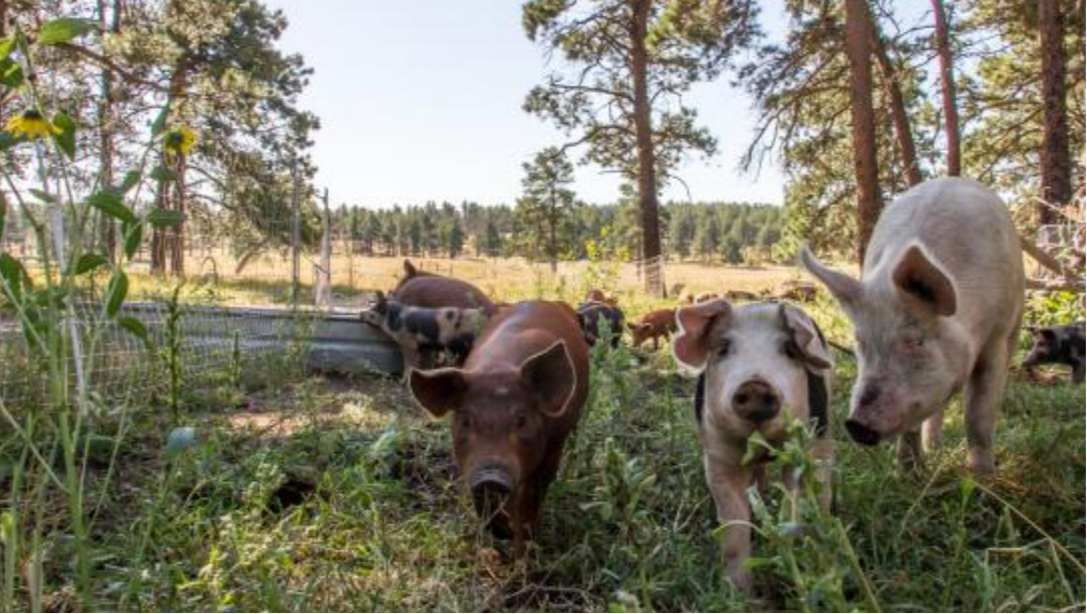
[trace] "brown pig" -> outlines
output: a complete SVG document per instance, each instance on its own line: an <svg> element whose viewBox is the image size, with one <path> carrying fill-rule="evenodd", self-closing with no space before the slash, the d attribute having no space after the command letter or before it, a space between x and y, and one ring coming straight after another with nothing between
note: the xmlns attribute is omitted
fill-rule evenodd
<svg viewBox="0 0 1087 614"><path fill-rule="evenodd" d="M659 349L659 338L668 339L676 329L675 315L677 310L672 308L656 310L643 315L637 321L628 323L627 327L631 331L634 347L639 347L647 340L652 339L654 351Z"/></svg>
<svg viewBox="0 0 1087 614"><path fill-rule="evenodd" d="M463 367L410 372L409 387L416 401L436 418L451 413L454 458L479 515L498 538L514 537L515 552L523 553L525 544L536 536L542 499L558 471L565 441L577 423L588 392L589 377L588 348L573 310L567 304L543 301L526 301L504 309L483 328Z"/></svg>
<svg viewBox="0 0 1087 614"><path fill-rule="evenodd" d="M494 303L482 290L470 283L459 279L418 271L409 260L404 260L405 274L391 293L389 298L405 305L433 308L455 307L465 309L481 309L488 315L493 315L496 310Z"/></svg>

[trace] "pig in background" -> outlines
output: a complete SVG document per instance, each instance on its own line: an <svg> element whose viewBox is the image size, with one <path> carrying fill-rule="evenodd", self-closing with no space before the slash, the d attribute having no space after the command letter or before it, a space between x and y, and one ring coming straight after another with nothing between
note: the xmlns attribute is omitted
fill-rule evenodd
<svg viewBox="0 0 1087 614"><path fill-rule="evenodd" d="M715 504L718 519L725 525L725 554L728 577L739 589L750 590L751 577L744 565L751 552L751 510L746 489L754 483L762 481L766 458L744 463L748 439L757 432L773 446L784 443L791 420L814 424L816 439L812 452L817 461L820 501L825 510L830 508L833 447L828 428L833 366L828 347L818 327L802 310L789 305L767 302L734 306L724 299L681 308L677 313L678 330L671 347L682 372L699 376L695 407L703 453L705 477ZM792 489L799 487L794 481L786 485Z"/></svg>
<svg viewBox="0 0 1087 614"><path fill-rule="evenodd" d="M579 305L576 310L577 316L587 343L591 346L595 345L598 339L608 336L603 340L613 348L619 347L625 323L625 317L623 311L616 305L594 301L586 301Z"/></svg>
<svg viewBox="0 0 1087 614"><path fill-rule="evenodd" d="M654 352L659 349L659 338L667 340L676 329L676 308L655 310L642 315L636 322L626 323L632 337L632 345L637 348L647 341L652 340Z"/></svg>
<svg viewBox="0 0 1087 614"><path fill-rule="evenodd" d="M381 330L399 345L404 360L403 375L406 379L409 368L421 366L423 352L447 353L459 364L467 357L478 333L489 317L482 309L464 309L452 307L432 308L404 305L387 297L379 291L371 305L360 313L360 319L365 323Z"/></svg>
<svg viewBox="0 0 1087 614"><path fill-rule="evenodd" d="M854 326L859 370L846 427L852 439L867 446L900 435L899 456L905 467L917 466L921 453L921 428L924 424L924 447L929 450L940 443L944 409L953 394L963 389L969 467L980 474L994 472L993 434L1004 392L1010 359L1016 348L1024 300L1024 271L1018 236L1006 207L997 195L976 181L954 177L927 181L905 192L882 212L868 244L860 280L827 268L804 247L800 255L805 267L831 291Z"/></svg>
<svg viewBox="0 0 1087 614"><path fill-rule="evenodd" d="M1083 321L1068 325L1044 327L1027 327L1033 338L1033 346L1022 362L1022 367L1031 368L1043 364L1064 364L1072 367L1071 384L1084 384L1085 325Z"/></svg>
<svg viewBox="0 0 1087 614"><path fill-rule="evenodd" d="M537 535L540 510L546 491L557 475L566 439L577 423L588 392L589 376L588 350L573 309L563 302L527 301L501 310L484 328L463 367L410 371L409 388L416 401L436 419L451 413L454 458L479 516L498 538L513 537L515 553L523 554L526 543Z"/></svg>

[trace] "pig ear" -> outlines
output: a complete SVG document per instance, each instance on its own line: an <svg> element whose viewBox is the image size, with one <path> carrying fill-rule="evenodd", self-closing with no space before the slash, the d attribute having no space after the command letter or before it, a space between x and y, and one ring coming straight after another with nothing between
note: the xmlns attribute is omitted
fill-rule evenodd
<svg viewBox="0 0 1087 614"><path fill-rule="evenodd" d="M954 283L938 262L927 254L927 250L921 245L915 243L907 249L895 267L891 277L899 291L916 300L938 316L953 316L957 309L957 295Z"/></svg>
<svg viewBox="0 0 1087 614"><path fill-rule="evenodd" d="M824 370L833 367L832 360L823 337L816 324L802 311L794 307L782 304L779 308L782 322L802 355L804 362L812 368L818 370Z"/></svg>
<svg viewBox="0 0 1087 614"><path fill-rule="evenodd" d="M718 318L731 319L732 305L725 299L715 299L709 301L679 308L676 313L676 320L678 331L674 336L672 342L673 354L682 371L695 376L704 369L708 358L710 340L708 336Z"/></svg>
<svg viewBox="0 0 1087 614"><path fill-rule="evenodd" d="M800 252L800 259L806 269L828 288L841 305L847 308L857 302L863 290L862 283L851 277L828 268L813 255L807 245L802 245Z"/></svg>
<svg viewBox="0 0 1087 614"><path fill-rule="evenodd" d="M403 266L405 279L411 279L417 275L417 269L409 259L405 259L403 262Z"/></svg>
<svg viewBox="0 0 1087 614"><path fill-rule="evenodd" d="M525 359L520 366L521 377L526 384L539 398L541 412L550 417L555 418L564 414L569 408L577 386L577 375L563 340L559 340L544 350Z"/></svg>
<svg viewBox="0 0 1087 614"><path fill-rule="evenodd" d="M408 387L417 403L435 418L441 418L450 410L454 410L459 406L466 388L463 372L456 368L442 368L430 370L418 370L411 367L408 377Z"/></svg>

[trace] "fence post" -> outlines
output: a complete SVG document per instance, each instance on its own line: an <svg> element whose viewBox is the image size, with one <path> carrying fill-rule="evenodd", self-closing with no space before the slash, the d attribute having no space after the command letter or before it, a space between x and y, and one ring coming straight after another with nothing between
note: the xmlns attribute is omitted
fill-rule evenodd
<svg viewBox="0 0 1087 614"><path fill-rule="evenodd" d="M321 249L319 273L315 281L315 303L319 308L331 308L331 222L329 206L329 196L328 189L324 188L322 199L323 203Z"/></svg>
<svg viewBox="0 0 1087 614"><path fill-rule="evenodd" d="M292 309L297 309L299 294L300 220L300 181L297 168L297 161L291 167L292 187L292 199L291 206L292 210L291 225L291 252L292 256L291 283L291 301Z"/></svg>

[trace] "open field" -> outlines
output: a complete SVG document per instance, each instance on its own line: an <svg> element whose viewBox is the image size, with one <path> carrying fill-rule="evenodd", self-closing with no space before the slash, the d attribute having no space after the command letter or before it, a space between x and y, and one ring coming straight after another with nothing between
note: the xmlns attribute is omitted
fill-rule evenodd
<svg viewBox="0 0 1087 614"><path fill-rule="evenodd" d="M557 275L552 275L548 263L534 263L521 258L482 259L472 258L445 259L410 258L421 270L454 276L474 283L490 295L515 300L557 295L576 302L590 288L603 287L619 294L627 302L640 300L644 287L635 263L559 262ZM233 261L220 256L216 267L194 267L189 285L213 291L218 299L229 304L283 304L289 302L291 268L288 260L269 257L256 259L238 275L233 274ZM787 280L812 279L798 267L779 265L741 266L686 261L666 263L665 280L669 289L681 283L682 294L736 290L759 292L776 289ZM336 252L331 262L334 303L345 306L355 305L359 296L378 289L390 290L403 274L403 257L350 257ZM144 274L133 274L133 291L138 294L164 294L176 283L171 278L160 279ZM301 269L301 300L312 302L314 275L308 255Z"/></svg>

